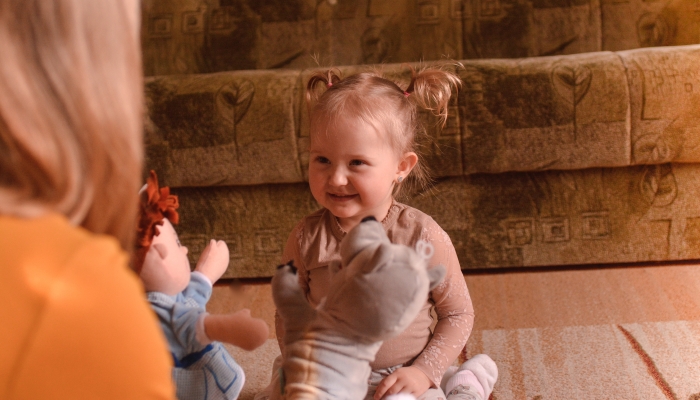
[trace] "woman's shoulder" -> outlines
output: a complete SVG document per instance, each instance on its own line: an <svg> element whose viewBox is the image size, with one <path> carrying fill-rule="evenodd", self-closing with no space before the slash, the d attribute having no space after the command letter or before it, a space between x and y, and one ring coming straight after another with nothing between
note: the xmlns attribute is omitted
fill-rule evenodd
<svg viewBox="0 0 700 400"><path fill-rule="evenodd" d="M80 227L74 226L62 216L55 214L33 219L16 219L5 217L0 218L0 252L7 255L5 262L15 269L18 277L27 276L43 277L35 282L32 287L15 286L15 290L32 290L38 293L53 293L63 287L70 287L75 296L97 302L101 307L118 308L139 307L144 297L143 289L137 276L129 268L129 258L116 239L110 236L95 234ZM72 297L57 296L46 296L42 299L55 305L44 304L47 310L56 306L55 310L63 309L61 302L70 302ZM102 299L112 296L121 298L120 304L115 304ZM17 271L29 268L33 270ZM37 262L26 262L33 259Z"/></svg>
<svg viewBox="0 0 700 400"><path fill-rule="evenodd" d="M72 361L62 361L60 367L66 376L85 377L86 373L126 369L133 363L138 364L137 372L128 377L136 382L141 374L154 379L152 385L160 385L166 393L169 389L167 351L137 276L128 269L128 256L120 247L116 239L102 235L96 235L81 228L73 226L62 216L53 215L40 218L20 220L0 216L0 252L6 256L9 267L7 278L0 282L0 289L17 299L28 299L22 303L23 315L13 314L12 310L0 309L1 318L16 327L15 336L4 338L5 342L20 340L26 345L30 340L33 348L59 348L59 359ZM22 359L27 371L52 371L42 356L34 353L16 354ZM26 323L40 314L43 322L39 327ZM128 324L117 317L124 315L129 315ZM85 351L68 354L78 348Z"/></svg>
<svg viewBox="0 0 700 400"><path fill-rule="evenodd" d="M122 280L117 278L119 276L126 276L127 279L136 278L135 274L131 273L129 269L129 258L127 254L120 246L118 241L113 237L101 234L95 234L79 227L69 227L73 229L70 233L66 232L74 241L72 247L67 249L65 268L86 272L90 270L96 274L107 276L111 279L115 279L114 283L118 283Z"/></svg>
<svg viewBox="0 0 700 400"><path fill-rule="evenodd" d="M101 354L94 359L87 355L83 361L90 365L97 365L102 360L108 360L111 368L116 366L123 378L135 384L134 391L143 390L137 386L156 388L164 394L171 390L171 383L165 378L169 378L169 365L168 350L153 312L146 299L146 295L140 279L129 267L129 258L116 239L103 235L98 235L79 229L78 235L83 239L67 259L65 270L56 285L70 286L75 293L67 298L54 298L46 308L47 312L52 314L52 319L63 326L90 327L86 329L67 328L74 337L73 341L78 342L92 354ZM114 318L121 315L129 315L128 323ZM131 363L139 364L133 371L125 371ZM56 330L64 329L56 326Z"/></svg>
<svg viewBox="0 0 700 400"><path fill-rule="evenodd" d="M43 274L64 274L64 269L80 264L87 264L104 265L104 261L114 259L125 263L127 259L126 253L122 251L116 239L105 235L96 235L80 227L73 226L65 217L57 214L50 214L39 218L26 219L4 216L0 217L0 246L5 254L10 254L13 259L18 260L29 257L38 258L42 260L40 264L44 270Z"/></svg>

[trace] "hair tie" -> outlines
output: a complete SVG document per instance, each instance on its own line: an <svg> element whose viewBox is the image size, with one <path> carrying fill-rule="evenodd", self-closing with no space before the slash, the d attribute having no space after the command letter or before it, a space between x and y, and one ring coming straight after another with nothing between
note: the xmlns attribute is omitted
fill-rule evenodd
<svg viewBox="0 0 700 400"><path fill-rule="evenodd" d="M333 87L331 86L333 85L332 82L329 81L327 84L327 88Z"/></svg>
<svg viewBox="0 0 700 400"><path fill-rule="evenodd" d="M405 97L407 97L411 94L407 91L404 91L403 93Z"/></svg>

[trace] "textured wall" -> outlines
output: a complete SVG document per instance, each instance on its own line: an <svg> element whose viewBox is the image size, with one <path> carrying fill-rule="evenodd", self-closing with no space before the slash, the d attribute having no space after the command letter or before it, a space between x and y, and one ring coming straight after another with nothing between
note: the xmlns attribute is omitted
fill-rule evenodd
<svg viewBox="0 0 700 400"><path fill-rule="evenodd" d="M308 68L314 66L313 54L321 65L347 65L408 62L421 60L536 57L602 51L616 51L645 47L693 44L700 43L700 3L694 0L345 0L143 0L142 39L146 75L205 73L240 69Z"/></svg>
<svg viewBox="0 0 700 400"><path fill-rule="evenodd" d="M681 46L521 59L463 60L465 68L457 70L465 86L452 100L451 117L443 130L431 125L430 134L439 146L428 146L427 160L438 181L432 191L414 196L407 201L432 215L448 231L457 249L463 268L502 267L686 259L700 257L700 204L698 174L700 158L700 74L700 46ZM231 267L226 277L269 276L280 259L286 236L298 219L318 208L305 185L308 127L302 90L311 70L266 70L152 77L145 82L149 114L146 132L148 167L156 169L165 185L171 185L182 200L181 236L196 257L209 237L225 238L231 248ZM383 72L400 80L409 78L406 66L387 63ZM346 75L368 67L340 67Z"/></svg>

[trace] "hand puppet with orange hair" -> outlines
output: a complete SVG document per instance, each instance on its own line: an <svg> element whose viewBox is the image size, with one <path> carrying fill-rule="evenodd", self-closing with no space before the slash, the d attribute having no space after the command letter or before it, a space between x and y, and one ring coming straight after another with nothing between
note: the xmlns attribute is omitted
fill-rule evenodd
<svg viewBox="0 0 700 400"><path fill-rule="evenodd" d="M206 305L212 293L212 286L226 271L229 261L229 251L225 242L212 239L198 260L195 270L191 272L186 247L182 246L173 225L179 223L178 206L178 197L170 194L169 188L159 188L155 171L151 171L147 183L140 193L140 210L134 262L134 269L140 277L146 290L148 299L157 315L166 337L174 360L173 377L176 384L178 399L234 399L238 397L244 382L243 371L228 353L220 342L226 342L250 351L263 344L268 336L268 325L260 319L252 318L249 310L245 309L231 314L212 315L206 312Z"/></svg>

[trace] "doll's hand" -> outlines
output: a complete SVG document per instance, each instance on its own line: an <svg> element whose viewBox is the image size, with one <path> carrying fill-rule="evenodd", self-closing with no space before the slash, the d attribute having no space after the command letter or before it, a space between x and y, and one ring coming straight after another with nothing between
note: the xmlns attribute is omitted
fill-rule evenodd
<svg viewBox="0 0 700 400"><path fill-rule="evenodd" d="M431 381L421 370L413 366L409 366L400 368L382 380L375 391L374 400L379 400L387 395L402 393L411 394L417 398L428 390L431 386Z"/></svg>
<svg viewBox="0 0 700 400"><path fill-rule="evenodd" d="M261 319L251 317L249 309L243 309L232 314L207 315L204 321L205 331L208 337L213 340L229 343L246 350L251 351L265 343L269 334L269 329L266 323Z"/></svg>
<svg viewBox="0 0 700 400"><path fill-rule="evenodd" d="M201 254L196 266L195 270L205 275L213 283L217 281L223 274L227 268L230 260L228 247L224 241L212 239L208 245Z"/></svg>

